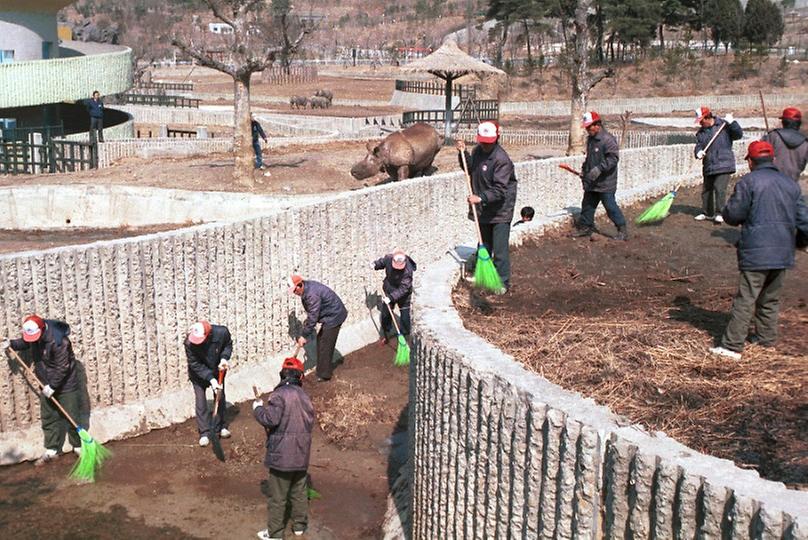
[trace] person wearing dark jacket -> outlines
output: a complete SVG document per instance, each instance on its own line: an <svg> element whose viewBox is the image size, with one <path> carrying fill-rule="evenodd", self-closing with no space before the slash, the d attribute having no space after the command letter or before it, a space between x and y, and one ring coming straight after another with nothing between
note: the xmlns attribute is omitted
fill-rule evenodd
<svg viewBox="0 0 808 540"><path fill-rule="evenodd" d="M66 434L74 452L80 453L81 441L78 433L61 413L51 399L56 399L73 419L80 419L81 401L79 379L75 357L69 337L71 329L67 323L56 320L44 320L36 315L30 315L24 319L22 326L22 339L4 340L0 346L4 351L9 347L16 351L30 351L37 379L44 385L40 399L41 424L44 436L45 453L37 461L38 466L55 458L63 448Z"/></svg>
<svg viewBox="0 0 808 540"><path fill-rule="evenodd" d="M751 340L763 346L773 346L776 340L780 293L786 270L794 265L795 229L808 234L808 224L805 212L799 210L801 192L798 184L777 170L773 162L775 154L771 143L756 140L749 145L746 157L751 171L740 179L722 213L727 224L742 226L741 236L737 246L738 263L740 272L739 288L732 305L730 320L718 346L710 349L712 353L734 359L740 359L750 324L754 319L755 333Z"/></svg>
<svg viewBox="0 0 808 540"><path fill-rule="evenodd" d="M221 393L215 426L215 430L222 439L232 436L225 425L225 408L226 400L224 379L219 384L219 372L226 373L232 354L232 341L229 329L225 326L211 324L207 321L203 320L193 324L190 328L184 344L188 365L188 375L194 390L196 419L199 435L199 446L206 447L210 442L211 412L208 407L206 391L209 386L212 390L215 398L217 393Z"/></svg>
<svg viewBox="0 0 808 540"><path fill-rule="evenodd" d="M695 158L702 160L703 176L702 199L702 212L694 217L698 221L711 220L717 223L723 223L723 218L720 211L726 199L726 191L731 175L736 172L734 153L732 147L733 142L742 138L743 134L742 128L734 119L732 114L727 114L723 119L714 115L707 106L696 109L696 123L701 125L696 134L697 141L694 150ZM712 144L707 148L714 136L716 137Z"/></svg>
<svg viewBox="0 0 808 540"><path fill-rule="evenodd" d="M85 105L89 114L90 120L90 137L91 141L96 140L96 133L98 142L104 142L103 130L104 108L103 102L98 91L94 91L91 99L85 101Z"/></svg>
<svg viewBox="0 0 808 540"><path fill-rule="evenodd" d="M290 293L300 296L302 303L307 315L301 334L297 339L297 344L303 347L313 335L316 326L319 322L321 326L317 336L317 370L318 381L327 381L331 379L333 372L332 360L341 326L347 318L348 312L339 296L331 289L324 284L311 280L304 280L300 275L291 275L288 282Z"/></svg>
<svg viewBox="0 0 808 540"><path fill-rule="evenodd" d="M384 294L382 300L390 309L383 307L380 312L381 326L383 335L382 342L386 344L388 335L393 329L393 322L390 312L398 305L400 314L400 330L403 336L410 335L411 325L410 312L414 272L417 268L415 261L411 258L400 248L395 248L392 253L376 260L371 265L374 270L385 270L385 277L382 287Z"/></svg>
<svg viewBox="0 0 808 540"><path fill-rule="evenodd" d="M482 122L478 127L476 139L478 143L470 155L466 151L465 141L456 140L456 147L460 153L465 154L468 173L471 177L473 194L468 196L469 209L468 218L473 220L471 205L475 205L479 220L483 244L488 248L506 291L510 288L509 238L517 194L517 182L513 163L508 154L498 143L501 128L492 122ZM459 161L462 169L462 158L459 154Z"/></svg>
<svg viewBox="0 0 808 540"><path fill-rule="evenodd" d="M315 416L312 404L302 385L304 370L302 362L296 358L287 358L282 365L279 383L272 392L266 406L260 398L253 402L253 413L256 420L265 428L267 437L264 463L268 470L268 512L267 529L260 531L257 536L263 540L282 539L286 524L286 513L288 507L294 535L304 535L308 525L307 470L309 465L313 426Z"/></svg>
<svg viewBox="0 0 808 540"><path fill-rule="evenodd" d="M619 147L615 138L603 126L598 112L592 111L584 114L582 124L588 133L586 157L581 172L584 193L581 205L582 209L578 225L572 237L589 237L596 231L594 217L598 204L602 202L609 218L618 230L614 239L624 241L628 240L628 234L626 220L616 201L619 154Z"/></svg>
<svg viewBox="0 0 808 540"><path fill-rule="evenodd" d="M255 156L255 169L263 169L265 168L263 163L261 146L259 140L259 138L263 139L264 143L267 144L267 137L260 123L255 119L254 114L251 118L251 123L252 143Z"/></svg>
<svg viewBox="0 0 808 540"><path fill-rule="evenodd" d="M802 115L800 110L793 107L785 108L780 117L783 128L772 130L761 139L768 142L773 146L775 153L774 163L780 171L794 180L798 181L808 162L808 139L800 132Z"/></svg>

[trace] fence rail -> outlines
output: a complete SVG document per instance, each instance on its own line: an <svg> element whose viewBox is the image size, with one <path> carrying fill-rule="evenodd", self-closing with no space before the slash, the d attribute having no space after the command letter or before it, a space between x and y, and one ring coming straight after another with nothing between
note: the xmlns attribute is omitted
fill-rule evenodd
<svg viewBox="0 0 808 540"><path fill-rule="evenodd" d="M118 103L123 104L142 105L163 107L186 108L199 108L200 99L181 97L183 96L163 95L157 95L127 93L123 94L118 94L115 99Z"/></svg>
<svg viewBox="0 0 808 540"><path fill-rule="evenodd" d="M13 174L30 174L68 172L72 172L97 168L98 162L97 144L84 142L55 139L47 139L43 141L40 137L32 137L31 141L9 140L0 142L0 173Z"/></svg>
<svg viewBox="0 0 808 540"><path fill-rule="evenodd" d="M286 70L281 67L274 67L263 71L261 75L261 81L266 84L277 85L282 85L318 82L318 72L316 67L312 66L293 66Z"/></svg>
<svg viewBox="0 0 808 540"><path fill-rule="evenodd" d="M455 108L452 119L455 123L470 125L489 120L496 121L499 119L499 112L498 101L494 100L475 100L467 108L463 101ZM407 111L402 114L402 124L406 126L416 123L425 123L435 125L444 123L445 110L425 110L423 111Z"/></svg>
<svg viewBox="0 0 808 540"><path fill-rule="evenodd" d="M181 83L159 82L151 82L149 83L141 83L136 86L137 89L171 91L192 92L194 88L194 83Z"/></svg>
<svg viewBox="0 0 808 540"><path fill-rule="evenodd" d="M444 84L432 81L415 81L395 80L395 90L403 92L434 95L444 95L446 90ZM465 85L455 84L452 88L453 95L461 99L468 98L474 99L476 96L477 87Z"/></svg>

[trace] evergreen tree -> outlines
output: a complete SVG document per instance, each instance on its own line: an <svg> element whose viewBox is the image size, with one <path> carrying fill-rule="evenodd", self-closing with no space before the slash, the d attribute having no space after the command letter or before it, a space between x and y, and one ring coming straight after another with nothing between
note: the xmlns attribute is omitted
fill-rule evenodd
<svg viewBox="0 0 808 540"><path fill-rule="evenodd" d="M719 44L723 44L726 52L730 44L737 45L742 34L743 29L744 17L743 9L739 0L710 0L707 7L707 13L709 13L709 27L716 51L718 48Z"/></svg>
<svg viewBox="0 0 808 540"><path fill-rule="evenodd" d="M784 31L784 23L782 15L777 5L770 0L749 0L746 6L742 36L749 42L750 46L755 46L767 48L776 44L782 36Z"/></svg>

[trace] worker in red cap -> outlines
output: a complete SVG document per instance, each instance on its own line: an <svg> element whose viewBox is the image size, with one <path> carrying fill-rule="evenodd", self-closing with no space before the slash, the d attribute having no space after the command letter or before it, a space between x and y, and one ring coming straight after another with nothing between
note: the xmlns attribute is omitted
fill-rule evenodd
<svg viewBox="0 0 808 540"><path fill-rule="evenodd" d="M316 369L318 382L324 382L331 379L333 372L333 358L341 326L347 318L348 312L339 296L331 289L322 283L312 280L305 280L300 276L295 274L290 276L288 283L290 293L301 297L302 303L307 315L301 334L297 339L297 344L302 347L313 337L316 325L320 322L321 326L317 336L317 365Z"/></svg>
<svg viewBox="0 0 808 540"><path fill-rule="evenodd" d="M586 157L581 172L584 193L581 205L581 214L572 237L590 237L596 231L594 217L598 204L602 202L609 218L617 229L616 240L628 241L628 233L626 220L616 201L619 154L619 146L615 138L603 127L602 120L597 112L591 111L583 115L582 124L588 135Z"/></svg>
<svg viewBox="0 0 808 540"><path fill-rule="evenodd" d="M215 394L221 392L220 405L217 414L215 428L220 438L229 438L231 434L225 425L225 408L226 401L224 379L219 384L219 373L224 374L228 368L232 354L232 340L228 327L220 325L213 325L205 320L199 320L189 328L184 344L188 365L188 375L194 391L196 420L199 434L199 446L206 447L210 442L211 412L208 407L206 391L209 386Z"/></svg>
<svg viewBox="0 0 808 540"><path fill-rule="evenodd" d="M286 358L280 372L280 382L273 390L266 405L260 397L253 402L253 416L266 430L267 438L264 464L268 469L268 512L267 529L258 532L258 538L266 540L283 538L286 525L287 508L294 535L305 534L308 523L307 470L309 465L314 419L314 410L309 397L303 389L304 368L302 362L296 358Z"/></svg>
<svg viewBox="0 0 808 540"><path fill-rule="evenodd" d="M80 453L81 441L77 431L72 427L50 398L55 398L71 417L77 420L81 418L81 396L77 364L70 339L70 328L67 323L56 320L45 320L37 315L29 315L23 320L21 339L4 340L0 345L3 351L10 347L16 351L29 351L33 361L35 374L44 387L41 392L40 403L41 424L44 436L45 451L35 464L41 465L55 458L62 451L66 435L75 453Z"/></svg>
<svg viewBox="0 0 808 540"><path fill-rule="evenodd" d="M413 284L413 275L417 267L415 261L411 258L400 248L395 248L393 252L371 263L371 267L375 270L385 270L385 277L382 287L383 293L382 302L391 308L382 307L380 319L382 332L381 343L386 343L388 334L393 331L393 323L390 311L398 305L400 313L400 330L403 336L409 335L411 328L410 310Z"/></svg>
<svg viewBox="0 0 808 540"><path fill-rule="evenodd" d="M786 175L778 171L773 162L775 155L773 145L764 141L755 141L749 145L746 157L751 172L745 175L737 182L734 192L722 212L726 224L742 226L737 256L740 273L739 287L731 308L730 319L719 345L710 349L712 353L736 360L740 359L751 321L756 330L749 340L763 346L773 346L776 342L780 292L782 287L786 270L794 265L795 241L795 230L808 235L808 215L800 205L801 191L799 185Z"/></svg>
<svg viewBox="0 0 808 540"><path fill-rule="evenodd" d="M696 123L701 125L695 136L697 140L694 150L695 158L702 160L703 175L702 198L702 212L695 216L696 221L710 220L716 223L723 223L723 218L720 211L725 201L727 188L731 175L735 173L735 157L732 147L733 141L741 139L743 135L742 129L729 112L723 119L715 115L708 107L700 107L695 110Z"/></svg>
<svg viewBox="0 0 808 540"><path fill-rule="evenodd" d="M763 136L762 140L769 142L773 146L775 153L774 163L780 171L794 180L798 181L808 162L808 139L800 132L802 115L799 109L792 107L785 108L780 117L782 124L782 128L775 129Z"/></svg>
<svg viewBox="0 0 808 540"><path fill-rule="evenodd" d="M487 121L479 124L476 138L477 144L470 156L467 151L464 140L457 139L456 144L459 153L465 153L468 172L472 181L473 194L468 196L467 201L470 205L477 205L477 211L483 244L488 248L506 291L510 288L510 269L509 246L510 225L513 217L517 193L517 181L512 160L499 143L501 128L494 122ZM468 218L473 219L471 206L469 206ZM460 165L464 166L458 154Z"/></svg>

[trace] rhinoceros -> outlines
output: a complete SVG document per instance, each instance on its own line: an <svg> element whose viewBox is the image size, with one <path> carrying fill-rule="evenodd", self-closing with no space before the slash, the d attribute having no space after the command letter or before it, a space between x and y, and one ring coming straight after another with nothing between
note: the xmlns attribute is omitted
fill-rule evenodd
<svg viewBox="0 0 808 540"><path fill-rule="evenodd" d="M378 143L369 142L367 146L368 152L364 159L354 165L351 169L351 175L358 180L362 180L383 171L387 172L393 180L400 180L430 174L433 161L441 147L441 138L436 130L428 124L419 123L397 132L392 133Z"/></svg>

